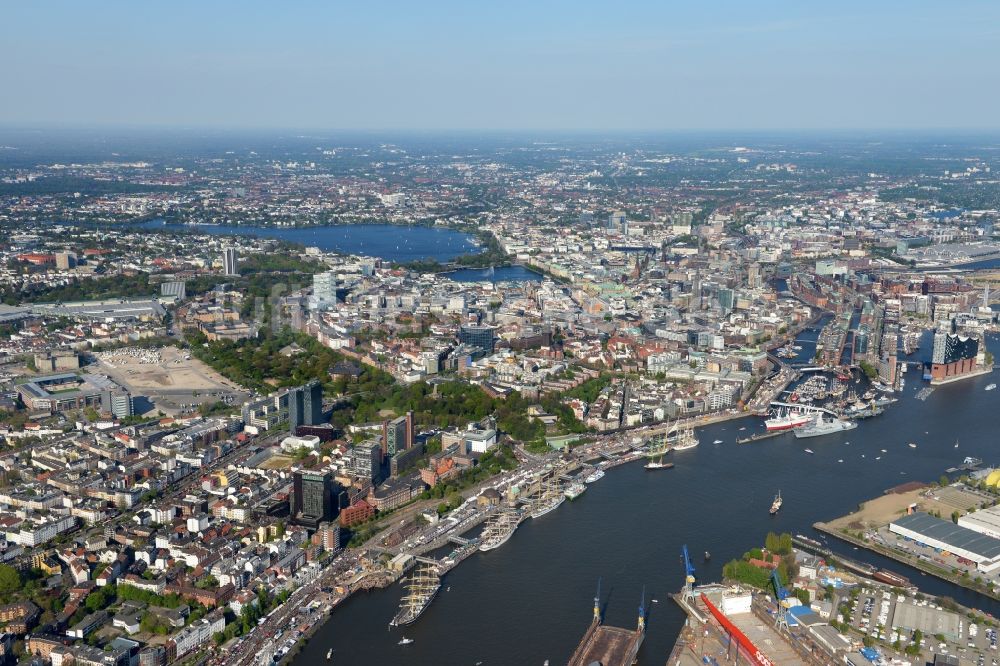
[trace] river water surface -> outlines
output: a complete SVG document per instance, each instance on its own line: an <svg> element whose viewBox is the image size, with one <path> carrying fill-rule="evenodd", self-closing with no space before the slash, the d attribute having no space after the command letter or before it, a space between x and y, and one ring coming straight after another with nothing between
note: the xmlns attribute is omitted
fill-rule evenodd
<svg viewBox="0 0 1000 666"><path fill-rule="evenodd" d="M402 630L387 630L401 595L400 585L355 596L336 609L295 660L296 666L320 663L331 647L337 664L475 665L565 663L589 623L596 582L600 576L607 623L634 627L642 586L646 586L648 623L639 663L663 664L685 618L667 595L684 585L679 555L683 543L691 549L701 582L719 581L723 563L762 543L769 529L820 537L810 525L843 515L886 489L913 480L933 481L970 454L995 465L1000 391L983 391L996 375L989 375L936 389L925 402L913 397L924 385L916 368L909 371L902 399L881 416L862 421L857 429L828 437L797 440L790 434L745 445L735 445L735 438L763 428L760 418L753 417L698 429L699 447L671 455L676 468L652 472L635 463L612 469L580 498L541 518L525 522L506 545L492 552L475 554L445 576L441 593L417 623ZM928 593L944 594L997 615L1000 605L983 597L832 539L833 551L901 571ZM768 507L779 489L785 501L777 517L768 516ZM402 635L415 640L405 647L397 644ZM926 343L912 360L930 353ZM806 342L802 354L809 357L814 349ZM705 550L713 554L709 563L701 560Z"/></svg>

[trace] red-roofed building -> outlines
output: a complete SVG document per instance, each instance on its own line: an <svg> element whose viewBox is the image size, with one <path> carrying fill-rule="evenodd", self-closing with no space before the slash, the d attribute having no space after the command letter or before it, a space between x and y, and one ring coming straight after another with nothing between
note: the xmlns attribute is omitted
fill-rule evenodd
<svg viewBox="0 0 1000 666"><path fill-rule="evenodd" d="M51 254L25 253L17 255L18 260L38 265L55 264L55 255Z"/></svg>

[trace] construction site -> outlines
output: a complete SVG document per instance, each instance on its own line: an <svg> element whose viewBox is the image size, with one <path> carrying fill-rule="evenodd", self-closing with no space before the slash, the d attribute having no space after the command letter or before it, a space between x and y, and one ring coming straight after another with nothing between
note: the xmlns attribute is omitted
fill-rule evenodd
<svg viewBox="0 0 1000 666"><path fill-rule="evenodd" d="M149 402L148 410L154 407L169 414L181 412L203 403L220 401L235 404L246 398L248 393L228 380L211 368L184 351L172 346L165 346L161 348L122 348L96 353L94 357L100 370L128 389L132 395L145 397Z"/></svg>

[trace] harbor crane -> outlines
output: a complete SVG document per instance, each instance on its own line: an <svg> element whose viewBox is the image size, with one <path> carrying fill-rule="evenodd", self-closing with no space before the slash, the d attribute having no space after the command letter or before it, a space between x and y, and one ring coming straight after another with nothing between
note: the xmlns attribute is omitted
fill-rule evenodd
<svg viewBox="0 0 1000 666"><path fill-rule="evenodd" d="M597 584L597 589L596 594L594 598L593 617L593 622L598 625L601 621L600 600L601 577L599 577Z"/></svg>
<svg viewBox="0 0 1000 666"><path fill-rule="evenodd" d="M787 615L788 611L790 594L783 586L778 575L777 569L773 569L771 573L771 579L775 592L777 605L776 622L777 627L789 630L788 620Z"/></svg>
<svg viewBox="0 0 1000 666"><path fill-rule="evenodd" d="M695 596L693 591L693 587L695 580L695 568L692 563L686 543L682 548L682 557L685 568L685 583L682 597L684 601L688 601L695 602Z"/></svg>
<svg viewBox="0 0 1000 666"><path fill-rule="evenodd" d="M643 634L645 629L645 586L643 586L640 604L638 611L638 617L637 634Z"/></svg>

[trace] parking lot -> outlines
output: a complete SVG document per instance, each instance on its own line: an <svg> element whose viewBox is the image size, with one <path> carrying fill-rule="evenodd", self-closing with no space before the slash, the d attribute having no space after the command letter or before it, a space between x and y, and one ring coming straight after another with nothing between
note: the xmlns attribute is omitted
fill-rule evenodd
<svg viewBox="0 0 1000 666"><path fill-rule="evenodd" d="M910 644L916 631L920 631L920 644L925 657L931 657L934 653L956 655L980 666L999 666L1000 658L997 648L998 630L938 605L933 599L923 599L887 590L862 587L853 602L851 622L854 627L877 640L892 645L897 642L903 648Z"/></svg>

